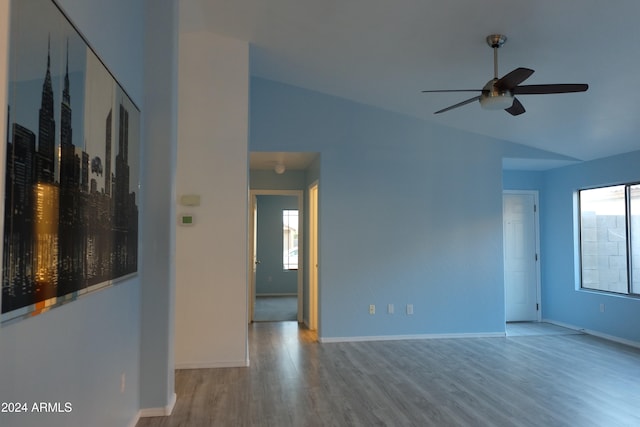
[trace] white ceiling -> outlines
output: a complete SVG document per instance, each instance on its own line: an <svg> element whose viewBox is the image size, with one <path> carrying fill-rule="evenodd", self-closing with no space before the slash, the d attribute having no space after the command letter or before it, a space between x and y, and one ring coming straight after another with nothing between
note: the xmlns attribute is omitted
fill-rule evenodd
<svg viewBox="0 0 640 427"><path fill-rule="evenodd" d="M542 149L583 160L588 160L640 149L640 88L637 83L640 66L640 4L637 0L583 1L565 0L255 0L180 0L181 31L204 30L251 42L251 75L283 82L417 117L428 121ZM493 53L484 40L491 33L505 33L509 39L500 52L500 76L519 66L537 70L524 84L569 83L587 83L591 86L586 93L550 95L524 95L518 97L528 112L515 118L503 111L485 111L476 102L437 116L433 112L475 95L470 93L422 94L423 89L480 88L493 77Z"/></svg>

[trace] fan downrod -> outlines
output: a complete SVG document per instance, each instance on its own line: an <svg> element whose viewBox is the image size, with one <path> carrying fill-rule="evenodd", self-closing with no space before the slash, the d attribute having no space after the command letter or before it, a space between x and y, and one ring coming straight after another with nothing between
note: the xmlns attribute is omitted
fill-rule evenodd
<svg viewBox="0 0 640 427"><path fill-rule="evenodd" d="M498 49L506 42L507 38L505 35L499 34L493 34L486 37L486 40L489 46L493 49L494 63L494 80L498 81Z"/></svg>

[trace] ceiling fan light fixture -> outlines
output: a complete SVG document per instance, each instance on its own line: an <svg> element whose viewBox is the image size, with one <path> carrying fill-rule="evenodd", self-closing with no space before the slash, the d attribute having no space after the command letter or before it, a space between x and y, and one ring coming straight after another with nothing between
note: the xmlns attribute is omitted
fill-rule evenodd
<svg viewBox="0 0 640 427"><path fill-rule="evenodd" d="M503 110L508 108L513 105L513 95L508 92L503 93L491 95L492 96L481 96L479 100L482 108L488 110Z"/></svg>
<svg viewBox="0 0 640 427"><path fill-rule="evenodd" d="M521 115L526 111L524 107L513 95L527 95L584 92L589 89L587 84L552 84L520 85L534 73L532 69L521 67L515 69L500 78L498 74L498 50L507 40L506 36L499 34L492 34L486 37L487 44L493 49L494 57L494 78L487 83L482 90L467 89L423 90L422 93L453 92L481 92L480 96L475 96L434 112L435 115L458 108L478 100L484 110L504 110L513 116Z"/></svg>
<svg viewBox="0 0 640 427"><path fill-rule="evenodd" d="M275 173L280 175L284 173L286 169L285 165L283 163L279 162L275 165L274 169Z"/></svg>

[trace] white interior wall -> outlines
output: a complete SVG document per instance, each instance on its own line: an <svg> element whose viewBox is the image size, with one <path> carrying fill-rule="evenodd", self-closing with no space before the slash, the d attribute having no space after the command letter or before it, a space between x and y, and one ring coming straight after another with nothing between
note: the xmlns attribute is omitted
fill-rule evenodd
<svg viewBox="0 0 640 427"><path fill-rule="evenodd" d="M176 290L175 363L178 368L234 366L245 366L248 362L247 339L247 274L248 150L249 47L247 43L222 37L206 32L180 33L179 39L178 118L178 143L176 189L177 203L182 194L200 195L200 205L192 207L177 205L177 214L188 213L195 215L195 224L191 226L178 226L176 233Z"/></svg>

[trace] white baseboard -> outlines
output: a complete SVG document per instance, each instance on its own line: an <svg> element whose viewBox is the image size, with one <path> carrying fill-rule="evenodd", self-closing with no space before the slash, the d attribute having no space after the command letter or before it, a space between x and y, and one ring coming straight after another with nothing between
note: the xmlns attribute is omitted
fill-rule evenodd
<svg viewBox="0 0 640 427"><path fill-rule="evenodd" d="M405 335L370 336L337 337L319 337L319 342L324 343L355 342L374 341L414 340L437 339L460 338L476 338L499 337L504 337L506 336L505 332L488 332L484 333L464 333L442 334L427 334Z"/></svg>
<svg viewBox="0 0 640 427"><path fill-rule="evenodd" d="M249 367L249 361L247 358L246 360L228 361L213 361L191 362L175 363L175 369L199 369L220 368L243 367Z"/></svg>
<svg viewBox="0 0 640 427"><path fill-rule="evenodd" d="M622 344L637 348L640 348L640 342L638 342L611 335L588 329L583 328L570 324L549 319L542 319L542 322L548 323L563 327L581 332L604 339Z"/></svg>
<svg viewBox="0 0 640 427"><path fill-rule="evenodd" d="M128 427L136 427L136 426L138 422L141 417L141 411L138 411L134 418L132 420L129 424Z"/></svg>
<svg viewBox="0 0 640 427"><path fill-rule="evenodd" d="M171 415L175 405L177 398L177 394L173 393L169 402L165 407L155 408L145 408L140 410L138 414L138 418L152 417L167 416ZM135 424L132 425L135 426Z"/></svg>

